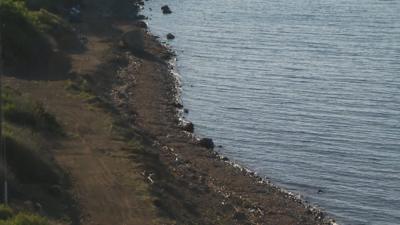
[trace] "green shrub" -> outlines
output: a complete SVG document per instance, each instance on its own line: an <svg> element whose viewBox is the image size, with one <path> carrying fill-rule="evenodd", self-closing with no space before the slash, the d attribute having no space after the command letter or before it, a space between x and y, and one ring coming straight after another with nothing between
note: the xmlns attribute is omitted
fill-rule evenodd
<svg viewBox="0 0 400 225"><path fill-rule="evenodd" d="M25 213L19 213L14 217L10 218L6 220L2 220L0 221L0 225L49 225L49 223L47 219L43 217L36 215Z"/></svg>
<svg viewBox="0 0 400 225"><path fill-rule="evenodd" d="M20 213L12 219L10 225L47 225L49 224L47 220L44 218L36 215L23 213Z"/></svg>
<svg viewBox="0 0 400 225"><path fill-rule="evenodd" d="M53 34L53 33L62 32L71 32L71 26L61 18L58 16L44 9L40 9L39 11L33 13L36 18L35 17L36 22L36 26L42 31L47 32Z"/></svg>
<svg viewBox="0 0 400 225"><path fill-rule="evenodd" d="M6 89L3 94L3 110L5 119L10 122L16 124L23 126L27 126L33 129L38 130L51 132L57 134L62 134L62 129L54 116L46 111L42 104L37 102L33 102L26 98L21 97L19 94Z"/></svg>
<svg viewBox="0 0 400 225"><path fill-rule="evenodd" d="M12 217L13 215L13 210L9 207L4 205L0 205L0 220L6 220Z"/></svg>
<svg viewBox="0 0 400 225"><path fill-rule="evenodd" d="M1 24L0 28L1 40L3 48L2 54L6 67L10 66L21 65L24 61L27 64L37 63L44 58L38 59L37 55L45 56L50 50L50 46L45 38L34 25L39 24L38 18L35 14L29 11L23 1L15 0L0 0L0 18Z"/></svg>

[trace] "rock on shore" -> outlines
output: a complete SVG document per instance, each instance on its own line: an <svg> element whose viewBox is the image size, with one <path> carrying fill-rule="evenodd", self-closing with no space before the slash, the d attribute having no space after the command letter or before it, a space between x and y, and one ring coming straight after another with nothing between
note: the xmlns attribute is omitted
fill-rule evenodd
<svg viewBox="0 0 400 225"><path fill-rule="evenodd" d="M215 145L214 144L213 140L210 138L201 138L198 142L199 145L208 149L213 149Z"/></svg>

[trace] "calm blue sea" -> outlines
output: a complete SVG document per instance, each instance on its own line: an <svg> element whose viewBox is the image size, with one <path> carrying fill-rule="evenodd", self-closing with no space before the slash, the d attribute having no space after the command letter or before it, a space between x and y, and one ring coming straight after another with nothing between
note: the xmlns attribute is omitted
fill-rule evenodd
<svg viewBox="0 0 400 225"><path fill-rule="evenodd" d="M277 184L302 195L306 199L326 210L342 224L400 225L400 1L396 0L175 0L149 0L145 6L145 14L150 17L150 29L165 40L165 35L170 32L176 35L176 39L168 42L178 54L178 71L182 77L184 106L190 110L187 118L194 122L197 134L214 138L217 145L222 145L221 153L269 178ZM162 15L160 7L167 3L174 12L170 15Z"/></svg>

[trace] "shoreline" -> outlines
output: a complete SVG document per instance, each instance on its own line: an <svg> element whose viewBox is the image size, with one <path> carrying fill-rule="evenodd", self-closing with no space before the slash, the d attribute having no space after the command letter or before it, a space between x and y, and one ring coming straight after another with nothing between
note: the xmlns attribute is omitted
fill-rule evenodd
<svg viewBox="0 0 400 225"><path fill-rule="evenodd" d="M269 176L262 177L255 171L240 164L218 152L214 149L217 147L211 149L212 153L217 159L226 164L226 166L233 169L237 169L244 173L246 177L247 176L256 181L256 183L262 184L267 186L276 190L281 194L295 202L304 206L304 208L310 211L318 217L322 219L323 223L334 225L339 225L327 212L316 205L314 205L303 198L303 196L297 193L292 192L272 182L268 177ZM177 60L178 54L171 45L166 42L169 40L164 40L159 36L153 34L151 30L151 26L147 26L146 31L154 38L165 48L172 53L172 59L166 61L170 66L170 75L175 81L175 88L174 92L176 101L181 107L176 107L176 116L178 119L178 126L180 126L184 129L183 127L185 123L189 123L194 126L194 130L191 132L183 131L190 134L195 143L199 141L202 137L206 138L206 136L196 133L195 124L184 116L184 103L182 99L182 91L183 93L181 78L182 80L182 75L179 73L178 68ZM207 137L212 140L213 140L213 137Z"/></svg>
<svg viewBox="0 0 400 225"><path fill-rule="evenodd" d="M213 153L217 158L223 162L228 166L232 168L238 169L245 174L253 179L257 180L257 182L268 186L277 190L282 194L286 196L290 199L300 204L303 204L306 209L310 210L313 214L322 216L320 218L324 218L324 222L326 222L331 225L340 225L334 221L332 217L327 214L326 211L311 203L307 201L299 194L290 191L279 185L277 185L265 176L266 177L261 177L256 171L237 163L224 155L218 152L214 149L212 149ZM177 83L176 87L178 95L176 97L177 101L182 104L182 108L177 108L177 116L180 122L187 123L191 123L193 122L187 119L183 116L184 104L181 97L182 89L181 83L179 78L181 77L177 69L177 64L172 64L174 65L171 69L171 76L173 76L177 79ZM195 130L192 133L194 139L198 141L201 139L200 136L206 136L197 134ZM165 47L171 50L174 49L167 45ZM178 61L174 58L175 63ZM176 54L176 50L172 52ZM214 140L211 136L210 139ZM196 125L193 123L194 127Z"/></svg>
<svg viewBox="0 0 400 225"><path fill-rule="evenodd" d="M230 170L237 170L246 177L250 178L253 184L260 184L268 188L272 189L285 198L290 199L294 203L302 205L308 212L315 216L315 219L323 224L329 224L336 225L335 221L330 217L321 209L308 202L301 197L273 183L269 180L261 177L254 171L232 161L228 159L213 149L212 149L207 153L210 154L212 159L215 159L224 164L225 167ZM168 65L168 74L172 79L169 80L174 85L168 84L166 85L174 89L169 92L164 93L167 95L173 93L171 98L175 99L175 103L170 105L176 112L172 119L176 121L176 126L180 128L181 132L185 133L190 140L188 144L193 144L197 145L200 138L196 131L192 132L183 131L182 123L188 122L193 123L186 119L183 114L184 107L181 95L182 95L182 86L176 60L177 54L172 47L160 40L160 37L154 35L148 26L146 30L152 39L156 41L172 55L172 59L166 61ZM174 149L164 145L162 149L170 151L178 158L178 157ZM179 108L175 106L179 104Z"/></svg>
<svg viewBox="0 0 400 225"><path fill-rule="evenodd" d="M174 62L175 53L152 34L147 26L143 26L143 16L132 14L130 1L87 0L82 8L82 22L73 25L75 35L81 39L82 48L61 50L66 56L68 67L55 76L52 70L39 71L43 77L7 77L4 82L42 105L55 117L67 135L56 138L46 138L44 151L50 155L55 164L66 174L65 181L68 185L57 183L57 192L55 197L42 188L45 195L61 205L73 207L71 212L63 208L53 210L61 214L52 219L61 220L61 224L73 224L101 225L118 224L213 225L219 224L238 225L286 225L290 224L319 225L335 224L319 209L311 206L293 194L260 177L254 172L235 163L199 141L196 133L184 131L181 118L183 109L179 77ZM28 197L32 201L40 203L39 213L45 214L53 209L51 201L41 197ZM71 203L61 202L62 197L71 197ZM69 222L62 219L66 213L71 214ZM142 0L137 0L134 7L145 4ZM62 65L57 61L52 67L60 69ZM32 75L34 69L27 75Z"/></svg>

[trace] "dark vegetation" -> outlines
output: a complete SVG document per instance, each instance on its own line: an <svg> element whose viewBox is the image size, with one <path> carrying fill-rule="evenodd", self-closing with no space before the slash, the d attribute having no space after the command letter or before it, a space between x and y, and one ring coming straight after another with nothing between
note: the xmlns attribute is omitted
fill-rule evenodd
<svg viewBox="0 0 400 225"><path fill-rule="evenodd" d="M10 207L2 205L0 205L0 225L49 225L49 222L43 217L36 215L30 213L22 212L15 213Z"/></svg>
<svg viewBox="0 0 400 225"><path fill-rule="evenodd" d="M71 5L74 2L70 0L0 0L0 29L2 52L2 58L6 71L14 71L19 68L32 67L38 65L47 66L48 61L53 57L55 49L64 49L79 46L79 41L74 34L72 27L62 18L68 15L67 5Z"/></svg>
<svg viewBox="0 0 400 225"><path fill-rule="evenodd" d="M58 184L60 181L61 174L50 158L46 151L49 147L47 143L47 139L53 139L63 134L63 130L53 115L46 111L40 103L33 102L19 93L9 88L4 88L2 97L4 110L3 132L5 144L7 152L8 165L16 182L21 184L28 183Z"/></svg>
<svg viewBox="0 0 400 225"><path fill-rule="evenodd" d="M33 102L28 99L21 96L21 93L19 93L10 89L6 89L2 96L3 100L3 111L5 119L10 122L17 125L22 126L28 127L35 130L45 132L50 132L54 134L62 134L62 130L61 127L54 116L46 111L41 103L37 102Z"/></svg>
<svg viewBox="0 0 400 225"><path fill-rule="evenodd" d="M69 198L62 188L68 186L65 174L62 171L56 164L51 156L50 152L54 140L63 135L63 129L54 116L45 109L41 103L34 102L22 94L10 88L3 88L3 92L2 96L4 111L3 132L3 138L7 152L7 160L9 191L9 196L12 200L12 205L24 211L40 213L44 210L46 214L56 218L61 218L64 210L66 202L70 201ZM28 213L20 213L14 214L10 208L0 206L0 225L42 225L49 224L44 218ZM3 160L0 163L0 180L3 181L5 166ZM3 188L1 185L0 198L3 199Z"/></svg>
<svg viewBox="0 0 400 225"><path fill-rule="evenodd" d="M38 20L37 13L29 11L24 2L16 0L0 0L0 18L1 24L0 28L1 36L1 42L3 49L2 53L3 53L4 66L7 67L18 64L29 64L36 63L38 59L35 56L39 54L40 52L49 54L50 47L44 36L38 28Z"/></svg>
<svg viewBox="0 0 400 225"><path fill-rule="evenodd" d="M7 150L7 166L0 158L0 202L4 199L4 192L2 183L4 179L4 172L7 167L8 190L11 208L0 205L0 225L50 225L53 220L70 222L76 220L73 201L67 191L69 185L67 177L57 165L49 152L60 138L64 138L64 131L54 115L49 112L41 102L34 101L28 96L13 89L3 86L1 95L4 118L2 122L3 147ZM65 19L68 15L68 7L75 5L79 1L71 0L0 0L0 59L3 66L2 75L11 75L24 78L35 79L38 74L57 76L52 69L60 66L60 62L66 61L61 50L74 48L81 44L73 28ZM48 220L38 215L47 216ZM49 76L49 80L55 79Z"/></svg>

